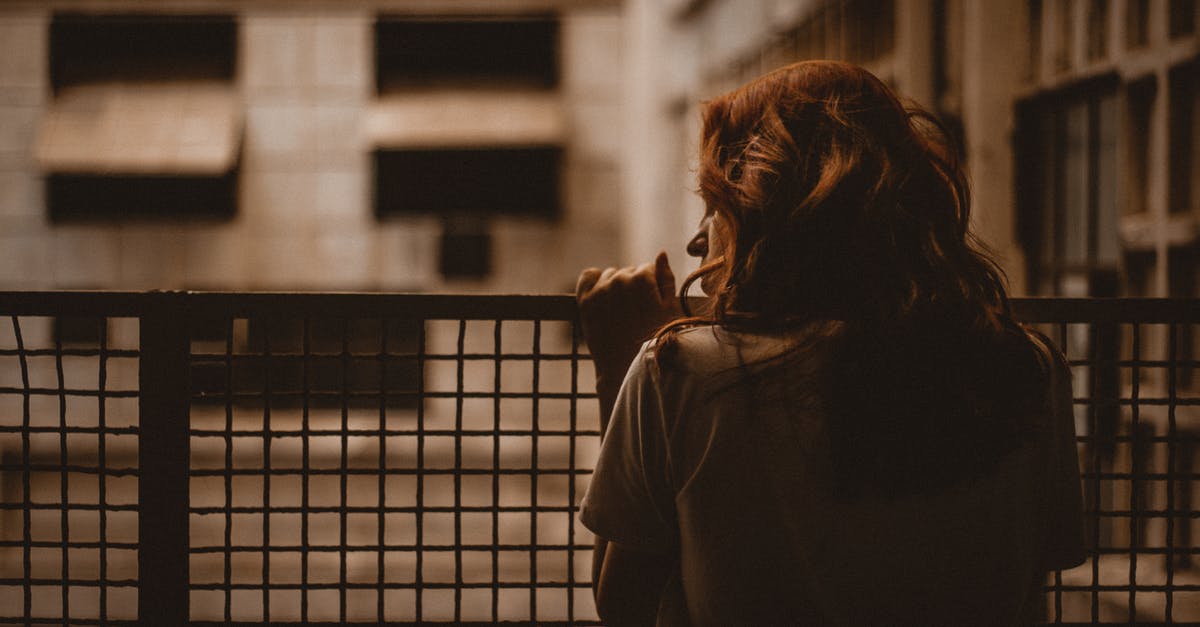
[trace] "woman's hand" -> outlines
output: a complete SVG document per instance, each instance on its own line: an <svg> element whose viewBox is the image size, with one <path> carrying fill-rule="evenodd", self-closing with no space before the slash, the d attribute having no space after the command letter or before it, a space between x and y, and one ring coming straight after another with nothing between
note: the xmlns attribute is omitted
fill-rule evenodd
<svg viewBox="0 0 1200 627"><path fill-rule="evenodd" d="M588 268L582 272L577 282L576 295L584 337L596 367L597 388L602 410L602 430L606 425L616 394L629 366L642 344L659 328L682 315L675 293L675 280L665 252L660 252L655 260L635 267L598 269Z"/></svg>

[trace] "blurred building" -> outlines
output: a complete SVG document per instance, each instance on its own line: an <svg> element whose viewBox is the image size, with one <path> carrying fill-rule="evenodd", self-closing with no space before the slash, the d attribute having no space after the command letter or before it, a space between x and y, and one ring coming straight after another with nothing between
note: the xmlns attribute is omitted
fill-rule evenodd
<svg viewBox="0 0 1200 627"><path fill-rule="evenodd" d="M630 2L632 123L650 138L630 181L629 220L653 221L651 207L665 207L667 220L631 232L630 251L642 257L689 229L700 216L688 165L695 151L699 102L783 64L801 59L832 58L861 63L907 96L939 115L960 137L973 185L976 230L998 255L1017 295L1196 296L1195 250L1200 193L1193 190L1200 166L1194 154L1200 135L1197 119L1197 12L1194 0L1029 0L1002 2L979 0L676 0L668 2Z"/></svg>
<svg viewBox="0 0 1200 627"><path fill-rule="evenodd" d="M573 284L577 267L616 262L622 29L620 6L615 0L277 2L248 0L127 2L7 1L0 12L0 289L200 289L269 290L562 291Z"/></svg>
<svg viewBox="0 0 1200 627"><path fill-rule="evenodd" d="M145 289L562 292L572 287L579 268L619 261L624 16L618 0L177 1L9 1L0 6L0 289ZM312 351L377 350L381 333L393 338L393 350L416 350L414 326L315 321L310 333L300 321L236 322L195 331L194 349L213 349L298 351L311 344ZM23 319L26 345L88 349L138 345L136 320ZM71 540L137 541L137 517L40 508L32 513L35 541L66 541L68 517ZM137 578L135 550L85 550L55 551L33 550L33 576ZM0 472L0 504L95 499L96 478L34 471L25 495L19 472ZM240 373L234 391L261 390L264 376L325 390L367 385L372 373L314 358L312 379L296 372ZM378 418L379 408L349 407L279 401L269 419L277 428L309 419L315 429ZM73 616L98 616L105 604L92 588L33 587L34 614L54 617L70 602ZM331 516L271 520L277 538L297 538L311 518L310 536L349 537L352 544L371 541L377 531ZM124 468L137 465L137 439L111 437L72 442L72 459ZM219 516L199 515L189 520L192 544L263 542L259 524L226 524ZM216 582L228 567L235 581L247 581L263 570L262 559L204 554L190 561L192 582ZM456 390L457 372L434 365L393 369L385 385L391 391ZM220 395L226 370L197 368L193 373L192 426L217 424L225 410L203 396ZM0 579L21 578L22 511L8 506L0 517ZM337 442L315 441L308 452L276 446L275 463L334 463L344 454L356 465L374 453L366 445L339 452ZM97 424L98 404L33 404L31 424ZM59 460L59 445L34 435L27 448L11 437L0 442L0 459ZM232 453L244 464L248 449L228 452L218 438L192 442L191 467L204 468ZM373 573L374 563L313 552L313 573ZM109 386L137 388L137 359L109 359L105 370ZM193 618L222 618L223 592L193 591ZM108 595L108 618L136 617L136 591L121 587ZM429 324L424 347L429 352L454 348L458 327ZM188 497L195 506L229 497L223 485L193 480ZM109 502L136 503L138 483L101 478ZM234 618L261 619L262 594L234 593ZM423 415L428 424L455 424L455 403L429 401ZM386 522L388 542L405 543L418 523L397 515ZM107 425L137 425L136 402L107 407ZM494 425L495 407L467 403L463 425ZM95 364L67 358L58 366L68 381L95 375ZM265 421L263 404L237 404L238 428ZM527 439L504 440L503 463L533 456ZM297 620L302 614L299 592L274 607L270 617ZM313 617L337 617L337 596L311 595ZM411 619L413 602L399 591L387 600L389 617ZM514 324L503 329L505 347L531 342L533 326ZM454 577L454 563L449 552L425 565L427 577ZM22 424L19 398L0 398L0 423ZM505 388L528 389L531 373L513 366L502 376ZM545 350L570 351L572 335L564 327L541 344ZM22 608L22 588L0 585L0 607ZM275 478L273 498L301 498L299 483ZM527 558L496 562L503 577L530 572ZM389 407L397 425L416 421L413 401ZM570 387L571 373L546 370L540 384ZM427 606L425 617L453 616L454 598ZM500 604L503 615L529 610L515 593ZM7 385L21 372L15 359L4 359L0 376ZM413 572L410 556L389 557L389 572ZM350 618L374 618L373 602L352 603ZM467 449L466 463L492 463L494 451ZM546 497L572 494L564 482L542 481ZM453 483L430 481L431 500L453 494ZM543 537L564 540L571 520L566 515ZM468 350L499 350L490 331L483 342L469 338ZM337 484L312 487L313 500L336 497ZM504 401L505 420L535 411ZM48 361L30 367L35 381L55 371ZM500 371L485 376L467 369L472 382L500 382ZM528 476L521 495L505 484L502 502L530 494ZM528 521L512 519L498 533L530 529ZM397 498L410 497L413 487L388 483ZM414 463L411 455L397 449L391 464ZM541 455L560 463L566 444ZM470 602L470 611L487 616L490 604ZM426 525L443 536L454 522ZM546 405L547 421L567 414ZM426 463L440 463L432 446ZM541 611L562 614L562 603ZM546 576L567 577L545 565Z"/></svg>

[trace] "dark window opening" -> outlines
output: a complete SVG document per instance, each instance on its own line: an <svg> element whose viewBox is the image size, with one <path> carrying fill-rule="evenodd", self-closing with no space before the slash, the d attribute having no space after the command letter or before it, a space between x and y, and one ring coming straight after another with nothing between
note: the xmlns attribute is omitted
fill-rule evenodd
<svg viewBox="0 0 1200 627"><path fill-rule="evenodd" d="M964 21L961 3L944 0L934 0L930 9L931 14L932 62L931 72L933 95L932 104L940 115L961 110L961 100L963 69L963 25Z"/></svg>
<svg viewBox="0 0 1200 627"><path fill-rule="evenodd" d="M376 216L381 218L401 214L475 215L519 215L553 219L560 215L560 175L562 151L559 147L432 150L379 150L374 153L375 197Z"/></svg>
<svg viewBox="0 0 1200 627"><path fill-rule="evenodd" d="M189 79L232 80L235 73L237 53L236 21L232 15L160 15L126 14L107 15L64 13L53 16L50 29L50 78L55 91L74 84L109 81L132 81Z"/></svg>
<svg viewBox="0 0 1200 627"><path fill-rule="evenodd" d="M439 271L444 277L466 279L487 277L491 271L491 256L492 240L490 230L485 220L444 219L439 252Z"/></svg>
<svg viewBox="0 0 1200 627"><path fill-rule="evenodd" d="M1139 48L1149 43L1150 0L1128 0L1126 6L1126 47L1131 48Z"/></svg>
<svg viewBox="0 0 1200 627"><path fill-rule="evenodd" d="M1072 68L1072 59L1076 33L1075 28L1075 15L1073 9L1074 5L1064 2L1060 2L1055 5L1056 11L1057 32L1054 40L1056 47L1054 51L1055 67L1058 71L1064 71Z"/></svg>
<svg viewBox="0 0 1200 627"><path fill-rule="evenodd" d="M1109 5L1107 0L1090 0L1087 11L1087 57L1089 61L1093 61L1105 58L1107 54Z"/></svg>
<svg viewBox="0 0 1200 627"><path fill-rule="evenodd" d="M227 380L232 380L232 400L242 404L248 399L257 402L269 401L272 407L293 408L304 406L306 397L309 407L336 407L371 408L383 404L391 408L415 408L423 376L417 357L422 324L420 320L386 319L314 319L309 322L306 347L304 321L300 319L250 319L243 346L235 346L231 373L221 358L193 362L192 371L193 394L199 402L226 403Z"/></svg>
<svg viewBox="0 0 1200 627"><path fill-rule="evenodd" d="M107 319L91 317L56 317L53 321L53 337L56 345L67 347L82 348L94 348L100 346L107 330Z"/></svg>
<svg viewBox="0 0 1200 627"><path fill-rule="evenodd" d="M1200 171L1195 162L1195 147L1200 138L1200 125L1196 121L1200 102L1195 85L1200 73L1200 68L1192 64L1173 68L1169 74L1168 133L1169 154L1168 175L1168 210L1173 213L1191 212L1200 207L1194 186L1195 177Z"/></svg>
<svg viewBox="0 0 1200 627"><path fill-rule="evenodd" d="M166 142L161 162L138 162L131 170L129 158L100 125L76 136L43 135L46 202L51 222L205 219L225 219L235 215L238 178L236 144L229 114L201 109L176 117L169 103L184 103L199 80L226 83L232 93L237 57L237 24L231 15L57 13L51 20L49 38L49 68L51 85L65 108L103 100L103 90L170 82L170 86L156 85L154 98L117 107L116 119L131 130L126 142ZM189 150L180 137L160 135L193 118L222 127L211 139L224 155L215 164L211 155ZM53 129L60 111L52 111L43 129ZM63 156L64 145L74 146L69 158ZM79 86L68 94L59 93L65 88Z"/></svg>
<svg viewBox="0 0 1200 627"><path fill-rule="evenodd" d="M496 17L383 17L375 24L376 83L379 93L420 86L488 86L553 88L559 81L558 45L559 21L552 15Z"/></svg>
<svg viewBox="0 0 1200 627"><path fill-rule="evenodd" d="M1198 280L1197 265L1200 261L1200 252L1195 245L1173 248L1168 249L1168 295L1172 298L1192 298L1197 294ZM1196 330L1193 324L1177 325L1176 344L1173 357L1180 362L1176 373L1178 385L1191 390L1195 382L1196 364Z"/></svg>
<svg viewBox="0 0 1200 627"><path fill-rule="evenodd" d="M1194 34L1196 25L1196 0L1171 0L1169 7L1169 37L1174 38Z"/></svg>
<svg viewBox="0 0 1200 627"><path fill-rule="evenodd" d="M1122 212L1117 187L1117 100L1110 81L1104 80L1090 88L1025 103L1020 108L1017 158L1019 215L1018 230L1029 261L1030 284L1037 293L1048 295L1073 295L1081 289L1093 296L1109 296L1119 281L1110 278L1119 270L1121 255L1117 221Z"/></svg>
<svg viewBox="0 0 1200 627"><path fill-rule="evenodd" d="M1151 122L1157 88L1155 80L1151 78L1132 83L1128 86L1126 99L1128 127L1127 135L1127 148L1124 154L1126 167L1128 213L1135 214L1147 211L1147 197L1149 174L1147 165L1150 160L1150 150Z"/></svg>
<svg viewBox="0 0 1200 627"><path fill-rule="evenodd" d="M1027 17L1029 45L1028 65L1026 69L1026 79L1032 81L1039 77L1041 69L1042 39L1042 27L1043 5L1042 0L1027 0Z"/></svg>
<svg viewBox="0 0 1200 627"><path fill-rule="evenodd" d="M858 63L866 63L880 58L892 52L895 42L895 0L874 0L870 2L854 2L843 5L841 17L847 46L848 60Z"/></svg>
<svg viewBox="0 0 1200 627"><path fill-rule="evenodd" d="M131 176L68 174L50 174L45 179L47 205L52 222L123 221L139 221L192 219L207 220L232 218L236 210L238 171L234 170L222 176Z"/></svg>

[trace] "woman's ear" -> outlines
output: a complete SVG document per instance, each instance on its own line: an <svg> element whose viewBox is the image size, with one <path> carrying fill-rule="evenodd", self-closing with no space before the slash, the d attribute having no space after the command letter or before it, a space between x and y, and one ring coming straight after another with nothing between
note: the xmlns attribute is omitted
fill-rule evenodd
<svg viewBox="0 0 1200 627"><path fill-rule="evenodd" d="M707 234L706 230L702 228L690 239L685 250L690 256L703 259L707 252L708 247Z"/></svg>
<svg viewBox="0 0 1200 627"><path fill-rule="evenodd" d="M709 224L712 219L712 213L706 213L699 223L696 232L687 244L686 249L687 254L693 257L697 257L703 261L708 252L709 244L708 234L709 232Z"/></svg>

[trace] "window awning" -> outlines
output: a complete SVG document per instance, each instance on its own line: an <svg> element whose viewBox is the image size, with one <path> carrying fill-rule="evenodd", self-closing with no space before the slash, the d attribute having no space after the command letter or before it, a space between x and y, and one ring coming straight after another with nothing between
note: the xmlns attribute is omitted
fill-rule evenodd
<svg viewBox="0 0 1200 627"><path fill-rule="evenodd" d="M522 92L439 91L384 96L374 102L369 110L365 126L367 140L374 148L395 149L460 148L475 146L490 146L554 145L564 142L566 122L560 99L554 93Z"/></svg>
<svg viewBox="0 0 1200 627"><path fill-rule="evenodd" d="M41 119L35 152L36 161L44 172L65 174L164 175L219 175L228 172L236 164L242 135L242 115L233 86L220 82L172 82L168 83L110 83L73 86L60 92Z"/></svg>

